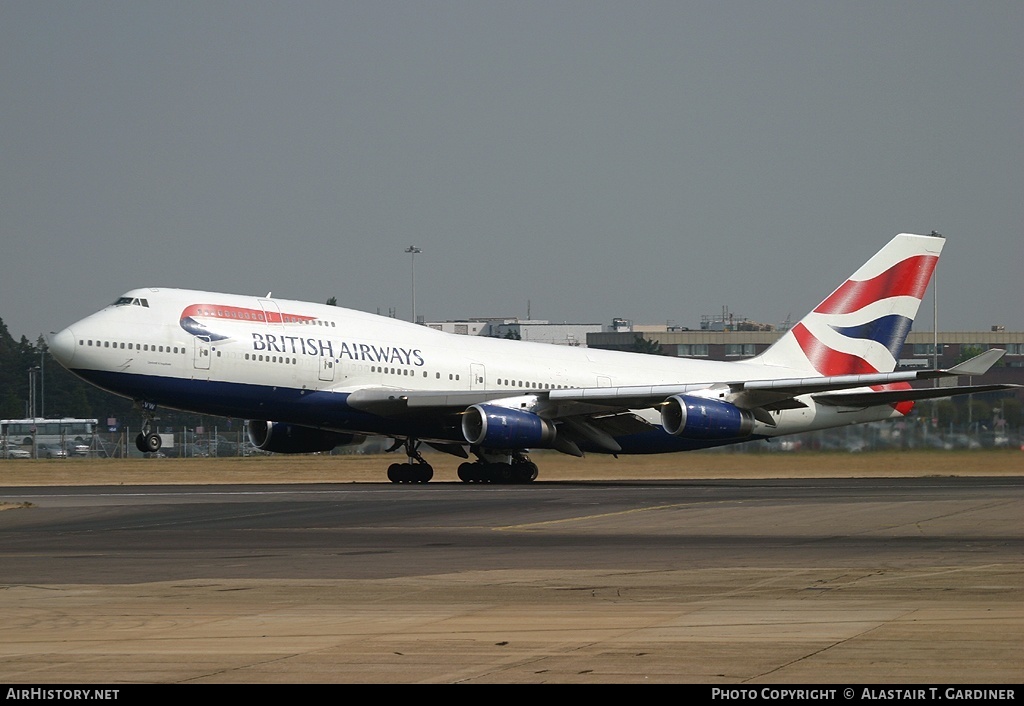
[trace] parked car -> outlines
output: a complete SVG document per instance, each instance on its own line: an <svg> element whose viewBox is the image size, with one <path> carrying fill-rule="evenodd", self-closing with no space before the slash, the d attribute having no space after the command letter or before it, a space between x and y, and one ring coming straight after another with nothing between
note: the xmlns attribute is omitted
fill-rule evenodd
<svg viewBox="0 0 1024 706"><path fill-rule="evenodd" d="M67 458L68 455L66 450L55 444L38 444L37 449L37 458Z"/></svg>
<svg viewBox="0 0 1024 706"><path fill-rule="evenodd" d="M11 459L27 459L31 458L31 454L28 450L18 447L11 447L4 450L4 458Z"/></svg>
<svg viewBox="0 0 1024 706"><path fill-rule="evenodd" d="M89 445L83 442L67 442L66 449L69 456L88 456L90 449Z"/></svg>

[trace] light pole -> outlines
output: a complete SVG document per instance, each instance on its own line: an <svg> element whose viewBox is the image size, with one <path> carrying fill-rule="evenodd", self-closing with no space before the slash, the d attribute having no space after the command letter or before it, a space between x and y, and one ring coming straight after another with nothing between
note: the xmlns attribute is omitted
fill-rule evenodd
<svg viewBox="0 0 1024 706"><path fill-rule="evenodd" d="M42 369L38 366L34 366L28 369L29 375L29 416L34 419L36 416L36 373Z"/></svg>
<svg viewBox="0 0 1024 706"><path fill-rule="evenodd" d="M45 357L46 347L44 344L40 350L40 363L39 367L40 371L40 389L39 393L40 417L45 418Z"/></svg>
<svg viewBox="0 0 1024 706"><path fill-rule="evenodd" d="M404 252L411 254L411 285L412 307L412 322L416 324L416 301L415 278L415 255L422 252L421 248L414 246L409 246Z"/></svg>

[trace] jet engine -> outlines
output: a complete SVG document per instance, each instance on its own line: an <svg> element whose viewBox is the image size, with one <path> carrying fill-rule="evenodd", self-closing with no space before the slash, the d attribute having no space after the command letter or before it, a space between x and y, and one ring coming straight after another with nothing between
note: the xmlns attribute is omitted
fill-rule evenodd
<svg viewBox="0 0 1024 706"><path fill-rule="evenodd" d="M661 406L661 423L666 432L676 436L694 439L736 439L749 436L754 426L754 418L751 412L724 401L684 395L676 395L667 399Z"/></svg>
<svg viewBox="0 0 1024 706"><path fill-rule="evenodd" d="M476 404L467 408L462 417L462 432L468 443L494 449L515 449L533 447L550 447L556 436L556 429L553 423L531 412L486 404Z"/></svg>
<svg viewBox="0 0 1024 706"><path fill-rule="evenodd" d="M333 432L290 424L260 420L249 420L246 424L248 436L253 445L262 450L277 453L308 453L329 451L338 446L360 444L365 438L359 435Z"/></svg>

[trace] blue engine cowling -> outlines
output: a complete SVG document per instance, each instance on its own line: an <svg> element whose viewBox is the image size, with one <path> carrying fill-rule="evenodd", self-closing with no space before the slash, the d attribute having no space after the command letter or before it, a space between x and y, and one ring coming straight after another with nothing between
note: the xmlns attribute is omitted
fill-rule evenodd
<svg viewBox="0 0 1024 706"><path fill-rule="evenodd" d="M464 437L468 443L495 449L515 449L531 447L549 447L556 437L556 429L553 423L530 412L492 405L479 404L468 407L462 416L462 429Z"/></svg>
<svg viewBox="0 0 1024 706"><path fill-rule="evenodd" d="M661 408L661 423L666 432L676 436L694 439L736 439L750 436L754 426L754 418L751 412L737 407L727 402L684 395L676 395L667 399Z"/></svg>
<svg viewBox="0 0 1024 706"><path fill-rule="evenodd" d="M262 450L277 453L308 453L329 451L338 446L362 443L364 437L352 434L345 434L289 424L260 420L249 420L246 424L248 436L253 445Z"/></svg>

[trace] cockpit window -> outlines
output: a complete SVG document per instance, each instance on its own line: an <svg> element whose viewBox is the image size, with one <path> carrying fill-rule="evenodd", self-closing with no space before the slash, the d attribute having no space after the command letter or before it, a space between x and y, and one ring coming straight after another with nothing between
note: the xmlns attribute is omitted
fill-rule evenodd
<svg viewBox="0 0 1024 706"><path fill-rule="evenodd" d="M148 308L149 307L148 300L144 298L131 298L133 297L121 296L113 304L113 306L120 306L131 305L140 306Z"/></svg>

